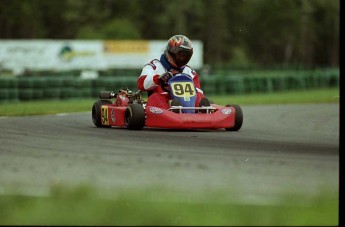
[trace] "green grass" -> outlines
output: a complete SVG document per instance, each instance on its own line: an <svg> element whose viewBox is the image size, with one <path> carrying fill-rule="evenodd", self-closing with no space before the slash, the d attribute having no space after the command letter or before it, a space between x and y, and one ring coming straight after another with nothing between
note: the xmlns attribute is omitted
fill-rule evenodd
<svg viewBox="0 0 345 227"><path fill-rule="evenodd" d="M34 197L18 195L0 195L0 225L145 225L149 226L164 225L219 225L244 225L265 226L296 225L300 226L309 225L313 226L322 225L329 226L338 224L338 195L330 193L323 192L307 200L303 197L294 195L287 195L276 204L270 205L248 205L222 201L221 197L225 193L215 193L214 198L204 198L199 202L185 202L174 200L180 196L177 192L162 190L148 190L132 192L121 192L116 196L106 199L90 187L82 186L75 188L64 188L60 186L52 189L49 197ZM225 195L229 196L228 191Z"/></svg>
<svg viewBox="0 0 345 227"><path fill-rule="evenodd" d="M210 96L210 98L214 100L215 103L219 103L223 105L228 104L251 105L276 104L291 104L296 103L300 104L309 103L338 103L340 98L340 93L339 88L333 88L329 89L308 90L302 91L292 91L281 93L272 93L239 95L223 97L215 96Z"/></svg>
<svg viewBox="0 0 345 227"><path fill-rule="evenodd" d="M247 105L274 104L308 103L339 103L339 88L333 88L331 89L310 90L304 91L293 91L281 93L252 94L244 95L211 96L208 97L216 103L222 105L230 104ZM62 113L76 112L91 111L91 108L96 99L71 99L69 100L53 100L20 102L8 103L0 103L0 116L12 116L35 115Z"/></svg>
<svg viewBox="0 0 345 227"><path fill-rule="evenodd" d="M61 113L80 112L87 111L91 111L92 106L96 99L71 99L67 100L52 100L30 101L22 102L4 103L0 104L0 116L14 116L35 115L39 115Z"/></svg>

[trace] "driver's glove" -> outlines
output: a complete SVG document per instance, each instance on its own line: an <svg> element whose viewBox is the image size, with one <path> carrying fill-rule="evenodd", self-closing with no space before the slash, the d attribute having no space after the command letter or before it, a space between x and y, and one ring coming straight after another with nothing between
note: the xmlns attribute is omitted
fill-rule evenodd
<svg viewBox="0 0 345 227"><path fill-rule="evenodd" d="M170 72L166 72L164 73L158 77L158 78L161 83L166 83L172 76L173 78L173 74Z"/></svg>

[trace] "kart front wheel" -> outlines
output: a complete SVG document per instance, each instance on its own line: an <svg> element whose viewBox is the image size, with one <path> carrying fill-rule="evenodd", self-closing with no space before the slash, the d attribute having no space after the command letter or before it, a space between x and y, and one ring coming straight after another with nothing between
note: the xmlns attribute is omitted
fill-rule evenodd
<svg viewBox="0 0 345 227"><path fill-rule="evenodd" d="M100 100L96 102L95 102L92 107L92 120L95 126L100 127L111 127L107 125L103 125L102 122L101 117L102 119L101 106L104 105L108 105L113 103L109 100Z"/></svg>
<svg viewBox="0 0 345 227"><path fill-rule="evenodd" d="M145 111L142 105L140 104L130 104L127 108L125 114L125 124L129 130L140 130L144 127L145 123Z"/></svg>
<svg viewBox="0 0 345 227"><path fill-rule="evenodd" d="M228 131L237 131L242 127L243 121L243 113L241 107L238 105L226 105L226 107L233 107L235 110L235 123L234 127L228 128L225 129Z"/></svg>

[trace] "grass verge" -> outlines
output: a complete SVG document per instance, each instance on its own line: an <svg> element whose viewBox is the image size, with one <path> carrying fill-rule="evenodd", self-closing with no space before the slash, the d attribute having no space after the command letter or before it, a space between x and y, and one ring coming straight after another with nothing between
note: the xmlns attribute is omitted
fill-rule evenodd
<svg viewBox="0 0 345 227"><path fill-rule="evenodd" d="M205 198L200 202L178 202L171 199L179 196L176 192L172 193L165 191L150 190L138 192L124 192L112 198L102 198L94 189L84 186L70 189L61 187L51 189L50 197L35 197L19 195L0 195L0 225L142 225L146 226L167 225L195 225L200 226L221 225L270 226L293 225L302 226L306 225L313 226L329 226L338 225L338 196L331 193L323 192L313 197L306 203L301 203L305 198L288 195L275 205L248 205L229 202L218 202L222 199ZM156 200L150 200L146 198L156 198Z"/></svg>
<svg viewBox="0 0 345 227"><path fill-rule="evenodd" d="M230 104L249 105L274 104L310 103L339 103L339 88L334 88L330 89L325 89L301 91L293 91L282 93L273 93L257 94L239 95L217 96L208 96L216 103L222 105ZM71 99L69 100L49 100L21 102L5 103L0 103L0 116L13 116L36 115L63 113L78 112L91 111L91 108L96 99Z"/></svg>
<svg viewBox="0 0 345 227"><path fill-rule="evenodd" d="M302 91L292 91L281 93L283 92L275 93L265 93L255 94L239 95L223 97L218 96L210 97L217 103L224 105L228 104L251 105L277 104L295 104L318 103L339 103L340 97L340 93L339 88L333 88L329 89L308 90Z"/></svg>

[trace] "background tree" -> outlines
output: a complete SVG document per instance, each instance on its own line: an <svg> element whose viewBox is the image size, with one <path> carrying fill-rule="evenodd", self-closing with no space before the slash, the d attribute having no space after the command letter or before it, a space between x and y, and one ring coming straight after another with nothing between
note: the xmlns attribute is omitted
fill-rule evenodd
<svg viewBox="0 0 345 227"><path fill-rule="evenodd" d="M203 40L204 46L204 62L209 64L236 67L330 67L339 66L340 0L186 0L167 1L147 0L61 0L57 1L35 0L0 0L0 39L132 39L165 40L175 34L184 34L193 39Z"/></svg>

